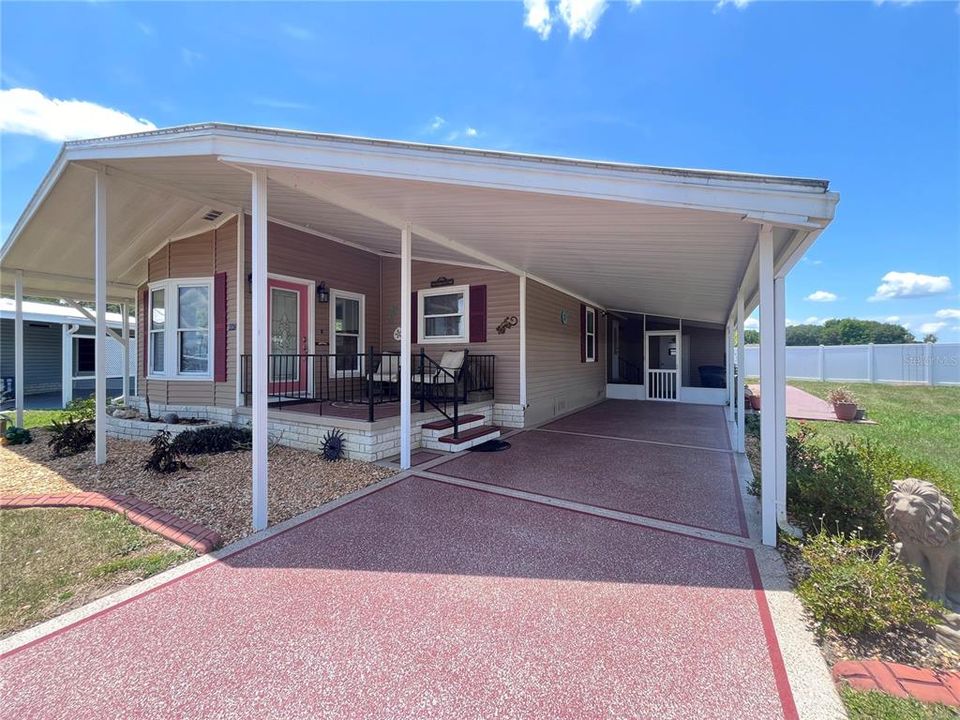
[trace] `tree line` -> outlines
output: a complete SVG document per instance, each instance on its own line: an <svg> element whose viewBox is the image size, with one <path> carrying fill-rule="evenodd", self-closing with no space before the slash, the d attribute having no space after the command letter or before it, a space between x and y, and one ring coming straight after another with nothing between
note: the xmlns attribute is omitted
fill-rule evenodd
<svg viewBox="0 0 960 720"><path fill-rule="evenodd" d="M918 342L917 338L904 327L898 324L850 318L828 320L821 325L807 324L795 325L786 327L785 339L787 346L846 345L881 344L904 344ZM744 339L747 344L757 344L761 338L757 330L744 330ZM922 342L937 342L937 337L931 333L923 338Z"/></svg>

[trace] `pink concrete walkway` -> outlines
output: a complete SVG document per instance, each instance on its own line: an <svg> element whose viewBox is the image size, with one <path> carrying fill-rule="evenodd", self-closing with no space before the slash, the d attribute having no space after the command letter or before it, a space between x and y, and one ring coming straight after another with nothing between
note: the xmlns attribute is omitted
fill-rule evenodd
<svg viewBox="0 0 960 720"><path fill-rule="evenodd" d="M175 717L180 718L656 717L660 720L699 718L795 719L796 714L752 551L413 477L394 484L11 653L0 660L4 715L19 718Z"/></svg>
<svg viewBox="0 0 960 720"><path fill-rule="evenodd" d="M840 422L836 416L832 404L797 387L786 385L786 401L787 417L792 419ZM751 389L755 392L760 392L760 385L752 384Z"/></svg>

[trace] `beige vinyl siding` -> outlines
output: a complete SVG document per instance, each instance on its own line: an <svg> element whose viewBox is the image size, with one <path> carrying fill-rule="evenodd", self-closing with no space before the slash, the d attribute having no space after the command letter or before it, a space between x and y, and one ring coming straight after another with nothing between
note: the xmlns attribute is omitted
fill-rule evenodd
<svg viewBox="0 0 960 720"><path fill-rule="evenodd" d="M581 362L580 300L528 279L526 308L527 316L527 393L528 405L525 415L525 426L531 426L605 398L606 376L606 324L598 308L596 318L597 340L597 362ZM565 326L561 321L561 312L565 310L569 320Z"/></svg>
<svg viewBox="0 0 960 720"><path fill-rule="evenodd" d="M506 317L519 316L519 277L509 273L479 268L415 261L412 265L412 288L417 291L430 288L430 282L441 276L453 278L455 285L487 285L487 341L483 343L460 343L452 345L431 344L423 345L428 355L438 362L444 350L468 348L472 354L495 354L495 401L503 403L519 403L519 326L511 328L501 335L495 329ZM400 302L411 303L411 298L400 298L400 263L398 259L383 258L383 319L382 334L385 350L399 350L399 343L393 339L394 330L400 325ZM413 352L419 353L421 344L413 344ZM416 323L418 318L413 317L411 322Z"/></svg>
<svg viewBox="0 0 960 720"><path fill-rule="evenodd" d="M364 351L371 345L379 351L380 345L380 256L275 223L268 223L268 272L317 283L324 281L329 289L365 295L365 326ZM319 304L315 297L308 299L315 314L315 347L311 352L321 354L330 353L329 322L330 304ZM252 304L252 293L246 278L251 266L251 241L252 235L251 218L246 216L244 281L246 285L245 314L245 346L247 354L251 346L250 315Z"/></svg>

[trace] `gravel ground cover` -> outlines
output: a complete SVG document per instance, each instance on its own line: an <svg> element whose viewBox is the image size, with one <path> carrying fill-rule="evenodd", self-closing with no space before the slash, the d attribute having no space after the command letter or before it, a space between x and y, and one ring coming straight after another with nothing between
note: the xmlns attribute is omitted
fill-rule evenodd
<svg viewBox="0 0 960 720"><path fill-rule="evenodd" d="M186 457L190 469L164 475L143 468L149 452L148 443L108 439L108 462L103 468L95 466L93 449L72 457L56 458L47 446L50 432L37 428L32 444L0 447L0 494L81 492L85 491L116 492L132 495L185 518L216 530L228 544L251 533L251 452L245 451ZM394 471L372 464L356 461L325 462L317 453L276 446L269 453L269 523L275 524L391 475Z"/></svg>

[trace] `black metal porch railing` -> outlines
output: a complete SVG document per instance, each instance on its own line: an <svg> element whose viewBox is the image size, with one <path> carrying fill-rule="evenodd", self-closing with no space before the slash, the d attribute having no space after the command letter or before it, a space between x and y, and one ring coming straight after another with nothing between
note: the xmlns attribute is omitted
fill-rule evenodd
<svg viewBox="0 0 960 720"><path fill-rule="evenodd" d="M457 367L446 367L422 351L405 364L399 354L378 352L371 348L364 354L268 354L267 359L268 383L268 405L277 409L290 408L322 414L335 402L339 410L355 410L364 413L368 422L375 421L377 406L400 401L400 373L411 367L412 397L422 413L428 404L454 423L454 436L458 435L459 405L487 396L494 397L495 356L472 354L465 350L462 364ZM245 406L250 406L252 395L252 357L248 354L240 357L241 393Z"/></svg>

